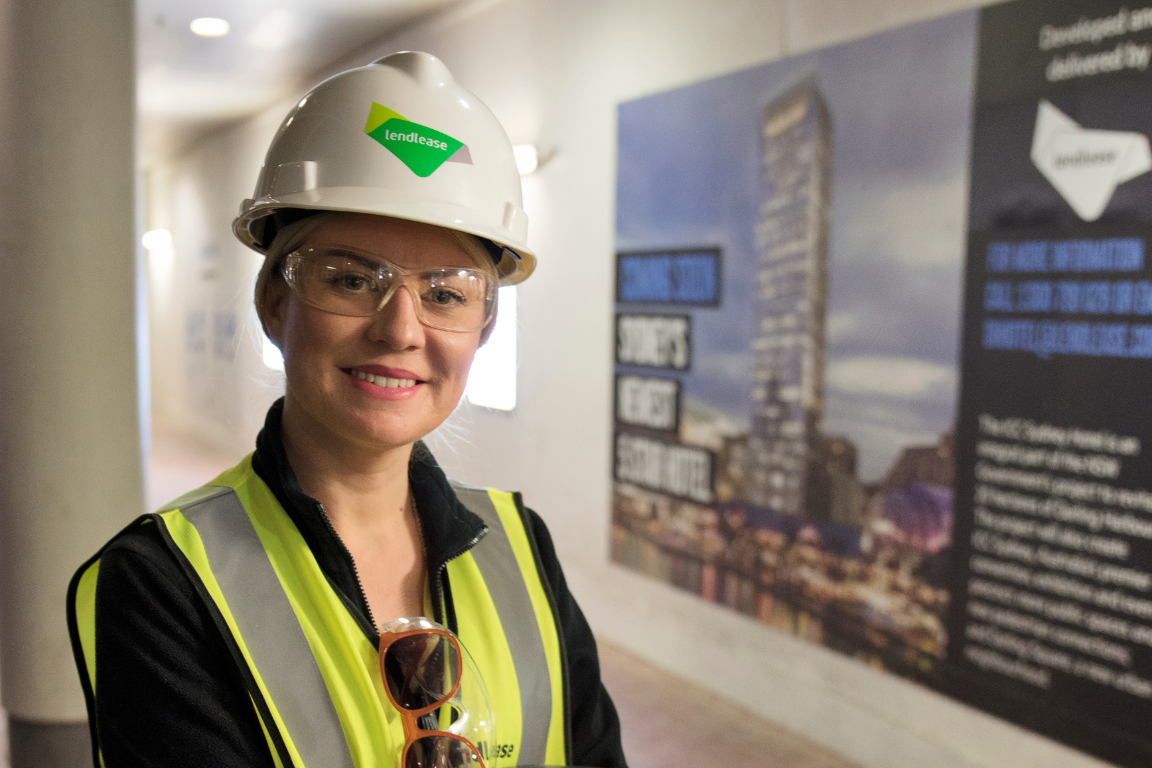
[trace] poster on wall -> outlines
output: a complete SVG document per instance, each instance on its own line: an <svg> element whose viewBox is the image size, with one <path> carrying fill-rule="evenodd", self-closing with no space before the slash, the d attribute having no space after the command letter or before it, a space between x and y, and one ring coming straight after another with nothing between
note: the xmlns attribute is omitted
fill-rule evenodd
<svg viewBox="0 0 1152 768"><path fill-rule="evenodd" d="M1146 245L1152 221L1152 10L1111 3L1015 1L924 22L622 104L619 108L611 554L613 561L772 626L925 685L1121 765L1152 765L1152 739L1141 726L1152 716L1152 408L1141 407L1152 386L1152 270Z"/></svg>
<svg viewBox="0 0 1152 768"><path fill-rule="evenodd" d="M977 14L970 11L620 105L617 206L616 385L612 556L616 561L777 627L913 679L932 680L946 655L947 564L953 515L953 432L956 418L965 218ZM657 380L678 395L621 411L620 383Z"/></svg>

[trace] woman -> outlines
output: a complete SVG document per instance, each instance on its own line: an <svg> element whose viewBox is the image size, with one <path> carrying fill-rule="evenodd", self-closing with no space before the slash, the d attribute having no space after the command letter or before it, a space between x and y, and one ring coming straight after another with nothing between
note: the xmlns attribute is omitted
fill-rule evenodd
<svg viewBox="0 0 1152 768"><path fill-rule="evenodd" d="M456 632L477 663L495 720L495 743L476 745L489 767L522 764L624 765L615 710L600 682L594 638L566 586L544 523L513 494L449 484L420 440L449 416L462 395L473 356L494 325L498 284L520 282L536 263L524 242L526 226L510 144L492 114L429 54L404 52L317 85L289 114L269 149L254 199L245 201L234 228L241 241L266 255L256 286L256 306L265 331L285 356L286 394L271 408L253 454L209 485L132 524L78 571L69 594L70 627L88 703L97 765L118 766L395 766L411 742L385 692L377 654L382 626L399 617L430 616Z"/></svg>

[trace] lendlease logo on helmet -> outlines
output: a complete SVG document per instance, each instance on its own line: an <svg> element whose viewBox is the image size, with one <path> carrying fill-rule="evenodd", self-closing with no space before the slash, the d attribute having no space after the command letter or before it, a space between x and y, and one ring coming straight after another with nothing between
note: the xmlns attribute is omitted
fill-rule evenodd
<svg viewBox="0 0 1152 768"><path fill-rule="evenodd" d="M390 151L419 177L427 177L437 170L444 162L472 163L468 147L457 139L434 129L408 120L394 111L373 101L365 129L365 133Z"/></svg>

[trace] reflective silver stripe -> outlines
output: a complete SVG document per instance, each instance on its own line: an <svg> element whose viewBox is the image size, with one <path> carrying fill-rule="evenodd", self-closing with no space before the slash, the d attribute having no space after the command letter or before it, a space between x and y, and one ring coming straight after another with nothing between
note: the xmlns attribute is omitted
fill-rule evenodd
<svg viewBox="0 0 1152 768"><path fill-rule="evenodd" d="M211 570L219 585L252 660L302 760L304 768L354 768L340 720L302 629L256 532L233 489L221 486L206 486L193 497L178 500L180 512L194 525L203 543Z"/></svg>
<svg viewBox="0 0 1152 768"><path fill-rule="evenodd" d="M515 666L521 701L522 737L518 759L520 765L542 765L545 761L552 706L551 680L545 650L531 599L516 557L498 514L486 490L452 483L459 501L488 525L489 533L470 551L480 570L500 618Z"/></svg>

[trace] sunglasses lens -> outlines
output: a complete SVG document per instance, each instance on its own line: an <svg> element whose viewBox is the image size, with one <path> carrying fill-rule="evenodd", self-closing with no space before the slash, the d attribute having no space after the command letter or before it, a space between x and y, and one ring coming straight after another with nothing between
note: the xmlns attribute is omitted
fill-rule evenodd
<svg viewBox="0 0 1152 768"><path fill-rule="evenodd" d="M464 741L446 736L432 735L420 738L413 742L406 753L404 768L481 768L483 764L479 756Z"/></svg>
<svg viewBox="0 0 1152 768"><path fill-rule="evenodd" d="M385 681L396 704L406 710L418 710L437 705L449 696L460 674L460 659L455 645L444 635L430 633L409 635L394 642L388 647L382 660Z"/></svg>

